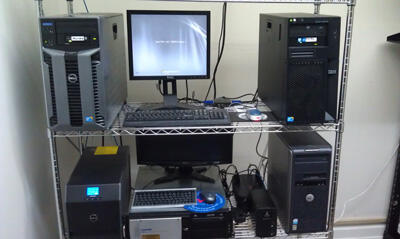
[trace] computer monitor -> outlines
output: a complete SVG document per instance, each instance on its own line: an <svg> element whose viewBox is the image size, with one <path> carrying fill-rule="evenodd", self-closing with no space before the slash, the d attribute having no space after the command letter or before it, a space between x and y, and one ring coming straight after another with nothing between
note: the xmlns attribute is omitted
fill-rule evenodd
<svg viewBox="0 0 400 239"><path fill-rule="evenodd" d="M210 75L210 11L168 11L128 10L127 15L129 58L129 71L131 80L163 80L164 95L175 97L171 99L163 99L166 105L176 105L176 79L208 79ZM168 91L168 84L172 84L172 93Z"/></svg>
<svg viewBox="0 0 400 239"><path fill-rule="evenodd" d="M178 167L179 169L173 172L166 178L160 179L154 183L159 183L173 180L182 177L188 177L202 181L212 182L201 176L198 171L193 171L193 166L202 166L224 164L228 164L232 163L233 139L233 134L217 134L213 135L178 135L156 136L136 136L137 162L140 165L159 165L169 167Z"/></svg>

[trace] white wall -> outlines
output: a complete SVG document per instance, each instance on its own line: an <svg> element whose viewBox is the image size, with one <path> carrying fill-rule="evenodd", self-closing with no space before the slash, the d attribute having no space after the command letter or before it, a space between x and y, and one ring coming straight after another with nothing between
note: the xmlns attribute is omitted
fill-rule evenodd
<svg viewBox="0 0 400 239"><path fill-rule="evenodd" d="M345 128L337 204L337 216L341 222L356 224L361 220L383 219L386 215L393 173L393 154L399 138L400 118L400 110L398 106L400 85L400 46L386 43L386 36L400 31L400 13L400 2L396 0L381 1L377 0L359 0L356 9L355 23L345 121ZM225 52L218 75L218 95L234 96L254 91L257 85L258 15L262 13L303 11L312 13L313 5L263 4L228 4L227 39ZM128 9L192 9L212 11L212 64L214 64L220 21L221 4L213 3L184 3L124 0L117 1L101 0L87 0L89 8L92 12L124 12ZM254 151L257 135L235 135L235 152L234 161L241 165L258 161ZM154 87L155 82L129 82L129 101L160 101L161 99ZM27 44L23 52L30 56L29 60L34 63L28 75L38 74L39 65L35 62L38 58L37 51L23 39L16 39ZM52 14L65 13L66 6L62 0L55 1L45 1L46 12ZM322 5L321 13L340 15L344 18L346 10L345 6ZM198 97L202 99L209 81L194 81L190 83L190 90L195 90ZM383 227L374 226L373 228L355 227L354 231L365 231L364 235L379 236ZM29 96L41 91L39 82L31 82L23 97L26 103ZM350 234L351 230L337 228L337 237L361 237L362 233ZM22 79L27 72L18 71L13 61L9 63L14 79ZM15 105L13 95L7 97L3 94L6 104L2 109L13 110ZM70 150L65 150L62 165L70 165ZM33 20L25 22L29 32L36 32ZM82 1L75 1L75 11L84 11ZM32 139L32 129L23 129L27 139ZM43 153L43 158L49 159L43 151L34 153L33 158ZM363 195L347 203L346 202L367 189ZM25 16L30 10L25 10L22 18L34 19L29 15ZM45 141L43 125L38 132ZM41 110L42 99L37 96L38 106ZM15 37L18 33L11 30L7 32ZM8 125L20 117L17 113ZM47 167L46 162L36 160L35 163L41 163ZM45 122L42 113L36 116ZM14 135L17 140L21 136L9 133L5 135ZM11 153L20 152L7 147ZM36 44L36 33L32 33ZM341 217L343 209L346 203L346 209ZM180 93L185 92L181 86ZM18 84L14 81L7 84ZM7 90L8 95L13 91Z"/></svg>
<svg viewBox="0 0 400 239"><path fill-rule="evenodd" d="M0 5L0 105L1 112L0 123L2 127L0 131L1 144L0 189L1 193L0 202L0 238L55 239L58 235L58 231L48 145L45 127L44 106L41 77L38 34L36 20L36 11L33 0L3 1Z"/></svg>

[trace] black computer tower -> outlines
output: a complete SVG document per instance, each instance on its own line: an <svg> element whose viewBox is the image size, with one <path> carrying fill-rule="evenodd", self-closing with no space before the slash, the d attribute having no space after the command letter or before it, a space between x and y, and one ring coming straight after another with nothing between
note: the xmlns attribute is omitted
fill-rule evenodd
<svg viewBox="0 0 400 239"><path fill-rule="evenodd" d="M121 239L128 238L129 206L131 186L130 179L130 163L129 148L125 146L123 147L89 147L85 149L70 178L66 187L66 202L69 239Z"/></svg>
<svg viewBox="0 0 400 239"><path fill-rule="evenodd" d="M270 134L269 142L268 187L271 196L277 207L278 216L283 227L287 233L300 233L321 232L327 230L327 217L329 196L331 163L331 156L332 152L330 144L323 139L317 132L296 132L294 133L278 133Z"/></svg>
<svg viewBox="0 0 400 239"><path fill-rule="evenodd" d="M259 46L258 92L260 97L270 108L279 121L289 124L306 124L336 122L337 118L338 72L340 36L340 17L323 15L299 13L289 13L285 14L260 14Z"/></svg>

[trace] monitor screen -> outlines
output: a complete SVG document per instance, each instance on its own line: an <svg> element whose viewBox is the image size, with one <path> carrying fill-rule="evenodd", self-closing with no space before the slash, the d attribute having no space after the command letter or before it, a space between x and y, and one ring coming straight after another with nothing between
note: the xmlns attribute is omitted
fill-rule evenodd
<svg viewBox="0 0 400 239"><path fill-rule="evenodd" d="M136 137L137 163L141 165L152 165L175 166L197 166L206 165L227 164L232 163L233 139L233 134L222 134L220 135L179 135L157 136L140 136Z"/></svg>
<svg viewBox="0 0 400 239"><path fill-rule="evenodd" d="M209 78L209 44L210 40L209 27L210 12L204 11L127 11L128 25L128 35L130 71L130 78L134 80L153 79L204 79Z"/></svg>

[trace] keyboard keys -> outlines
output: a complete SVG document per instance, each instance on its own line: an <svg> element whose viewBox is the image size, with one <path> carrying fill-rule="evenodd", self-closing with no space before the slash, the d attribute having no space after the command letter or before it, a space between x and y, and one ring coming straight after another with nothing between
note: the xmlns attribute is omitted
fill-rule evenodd
<svg viewBox="0 0 400 239"><path fill-rule="evenodd" d="M126 117L124 123L124 127L152 127L175 126L189 126L226 125L230 125L229 115L226 110L220 109L198 109L196 110L148 110L132 112L127 112Z"/></svg>
<svg viewBox="0 0 400 239"><path fill-rule="evenodd" d="M134 198L133 207L174 207L188 205L192 204L196 204L196 188L190 188L188 189L171 189L149 190L136 190L134 194Z"/></svg>

